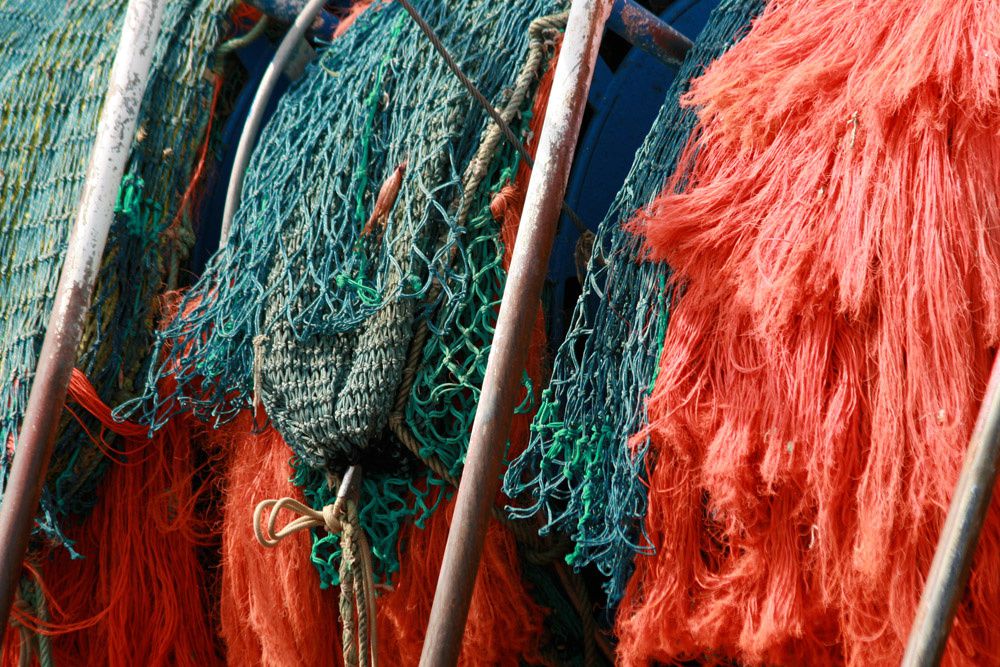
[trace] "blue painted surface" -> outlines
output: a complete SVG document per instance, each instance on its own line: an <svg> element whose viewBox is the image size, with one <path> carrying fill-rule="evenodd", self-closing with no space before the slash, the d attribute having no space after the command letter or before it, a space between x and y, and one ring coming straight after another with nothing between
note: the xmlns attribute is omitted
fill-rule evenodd
<svg viewBox="0 0 1000 667"><path fill-rule="evenodd" d="M234 52L248 73L248 79L237 99L232 112L222 130L220 150L216 157L216 168L207 176L205 190L206 194L199 217L200 226L197 231L195 247L192 252L191 267L195 275L200 275L212 254L217 250L228 182L240 136L256 91L267 67L278 46L263 37ZM276 86L265 112L261 130L276 109L278 101L291 83L287 76L282 76Z"/></svg>
<svg viewBox="0 0 1000 667"><path fill-rule="evenodd" d="M599 58L588 101L593 113L577 151L565 199L592 231L596 230L626 178L637 150L645 138L662 104L676 71L645 52L633 47L614 72ZM574 252L579 233L564 215L555 243L549 269L549 341L553 350L563 340L578 292ZM678 0L660 14L661 18L693 41L701 32L718 0Z"/></svg>

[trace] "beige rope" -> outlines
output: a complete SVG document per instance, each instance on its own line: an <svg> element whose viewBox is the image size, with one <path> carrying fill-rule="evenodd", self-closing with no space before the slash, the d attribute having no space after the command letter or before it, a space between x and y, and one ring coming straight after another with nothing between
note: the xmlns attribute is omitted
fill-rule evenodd
<svg viewBox="0 0 1000 667"><path fill-rule="evenodd" d="M340 593L340 614L343 627L342 641L345 664L349 667L378 667L374 566L370 546L361 526L356 503L352 499L341 496L332 504L316 510L293 498L269 499L260 501L253 512L254 536L263 547L274 548L285 538L296 533L322 527L332 534L340 533L340 544L342 553L340 569L341 588ZM298 515L281 528L277 528L277 520L282 509ZM265 511L270 511L265 522Z"/></svg>
<svg viewBox="0 0 1000 667"><path fill-rule="evenodd" d="M268 499L260 502L254 510L253 523L256 538L262 546L270 548L277 546L282 539L300 531L323 527L331 534L341 533L342 527L338 516L338 505L341 500L318 511L293 498L287 497L279 499ZM280 529L276 529L277 517L281 509L287 509L300 515ZM267 509L271 510L265 527L262 531L262 514Z"/></svg>

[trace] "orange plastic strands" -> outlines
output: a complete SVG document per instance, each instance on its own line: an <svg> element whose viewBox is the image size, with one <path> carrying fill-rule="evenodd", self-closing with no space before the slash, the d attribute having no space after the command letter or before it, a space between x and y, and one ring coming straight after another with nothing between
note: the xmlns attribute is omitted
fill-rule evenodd
<svg viewBox="0 0 1000 667"><path fill-rule="evenodd" d="M247 525L248 513L262 498L302 495L291 483L290 450L273 428L254 435L249 413L225 428L208 432L209 446L222 454L226 465L222 529L221 631L230 664L316 667L341 665L336 593L320 590L318 576L310 561L309 537L304 532L287 538L278 549L262 550ZM531 600L521 581L516 546L510 534L498 524L491 526L482 573L477 583L467 636L463 665L517 665L524 655L540 660L539 645L544 611ZM400 552L401 572L395 585L378 598L379 652L383 664L416 664L433 596L433 588L447 536L452 507L451 500L431 516L423 530L411 524L405 528Z"/></svg>
<svg viewBox="0 0 1000 667"><path fill-rule="evenodd" d="M531 599L521 578L516 545L511 533L493 519L488 529L481 567L474 591L464 637L460 664L470 666L537 664L544 662L539 649L543 631L542 624L546 612ZM423 530L410 523L405 529L401 542L401 569L393 591L378 599L380 659L388 665L416 665L419 660L438 575L454 508L454 496L432 515Z"/></svg>
<svg viewBox="0 0 1000 667"><path fill-rule="evenodd" d="M340 15L340 22L332 35L332 39L339 37L345 33L359 16L371 6L373 0L354 0L350 7L344 13Z"/></svg>
<svg viewBox="0 0 1000 667"><path fill-rule="evenodd" d="M290 449L272 427L257 435L252 432L252 417L247 413L230 425L207 433L207 446L219 452L224 462L222 514L222 573L220 597L221 634L226 646L228 663L242 666L333 667L339 664L340 642L336 592L320 590L318 574L310 561L311 539L307 531L288 537L278 549L262 549L255 537L249 520L254 507L261 499L291 496L304 500L300 490L291 483Z"/></svg>
<svg viewBox="0 0 1000 667"><path fill-rule="evenodd" d="M618 617L621 656L626 665L688 657L735 658L747 664L898 664L985 384L1000 332L1000 140L995 129L1000 106L1000 5L969 0L791 0L771 5L746 37L697 80L685 102L699 109L700 125L677 178L633 226L647 236L650 255L669 260L685 290L671 321L649 410L654 466L646 526L657 550L655 557L641 557ZM993 664L1000 661L1000 532L994 515L987 521L968 591L951 636L945 664Z"/></svg>
<svg viewBox="0 0 1000 667"><path fill-rule="evenodd" d="M96 506L87 518L69 534L85 558L71 561L66 550L57 549L35 563L52 619L42 622L19 615L17 620L39 634L49 636L56 665L195 665L201 667L221 664L214 636L214 623L209 614L207 581L197 550L209 541L207 522L198 509L206 487L197 485L195 478L199 471L195 461L187 419L177 419L150 440L145 427L132 423L117 423L82 373L75 371L70 384L69 400L96 417L104 427L120 435L124 445L115 455L127 454L125 462L112 464ZM12 665L12 656L7 652L4 665Z"/></svg>

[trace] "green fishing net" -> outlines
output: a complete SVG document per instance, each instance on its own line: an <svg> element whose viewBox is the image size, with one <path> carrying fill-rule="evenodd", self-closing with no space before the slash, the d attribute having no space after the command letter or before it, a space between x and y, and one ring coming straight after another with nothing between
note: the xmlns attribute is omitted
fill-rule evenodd
<svg viewBox="0 0 1000 667"><path fill-rule="evenodd" d="M397 405L405 405L405 410L390 414L391 446L400 449L404 438L410 441L409 449L424 461L440 462L439 473L412 458L390 457L395 469L366 468L359 514L374 555L379 578L387 582L398 569L399 534L405 521L412 521L421 529L429 516L452 493L454 480L460 475L497 313L504 277L502 262L504 252L499 228L489 208L491 196L512 180L519 160L511 146L502 146L488 165L483 187L477 189L467 226L470 242L465 250L472 275L468 289L455 296L455 313L448 328L436 329L433 317L416 325L418 333L409 353L405 378L397 393ZM340 536L316 531L312 559L319 570L323 587L339 583ZM302 488L313 507L322 507L335 501L337 488L318 471L302 464L296 466L295 483ZM527 127L531 114L523 112L520 125Z"/></svg>
<svg viewBox="0 0 1000 667"><path fill-rule="evenodd" d="M145 399L124 405L118 414L140 414L155 430L180 410L217 424L260 405L298 459L296 480L317 507L329 502L337 491L329 482L349 464L363 463L365 478L360 514L383 578L397 569L396 539L403 519L423 520L443 498L444 475L431 475L411 450L443 462L447 471L457 472L463 456L503 279L499 228L487 209L493 193L513 175L516 160L477 104L402 8L389 2L369 8L345 34L326 47L279 103L252 157L231 236L180 306L181 314L159 335L164 361L150 368ZM552 25L529 30L533 20L559 12L562 2L538 0L496 3L485 0L425 0L414 3L467 75L516 128L525 126L533 86L547 58ZM313 552L325 585L336 582L336 540L321 536ZM383 184L401 172L400 187L381 220L371 220ZM164 397L155 390L161 378L175 379L178 390ZM405 375L420 406L406 410L410 388L399 398ZM444 382L450 385L432 407L425 396ZM421 445L407 448L398 435L404 427ZM462 413L462 420L449 419L443 403ZM419 347L412 346L415 329L422 332Z"/></svg>
<svg viewBox="0 0 1000 667"><path fill-rule="evenodd" d="M599 228L588 269L567 337L556 353L552 377L533 423L529 448L510 464L505 480L505 492L519 503L509 511L514 518L542 517L542 535L555 531L569 536L575 545L566 562L578 568L593 563L606 578L605 589L612 603L621 598L635 552L649 550L640 530L646 507L645 445L630 448L629 436L639 431L645 421L645 400L652 387L669 316L668 266L639 261L641 241L621 228L633 213L661 191L697 121L693 110L679 108L678 100L695 77L745 33L752 18L763 8L764 0L722 0L682 65L650 133L637 154L628 177Z"/></svg>
<svg viewBox="0 0 1000 667"><path fill-rule="evenodd" d="M81 190L127 2L123 0L82 0L66 3L0 0L0 295L0 439L0 476L5 480L32 378ZM188 218L177 214L207 121L213 86L207 70L221 27L222 0L171 0L166 4L162 29L132 151L76 363L88 376L106 401L133 395L132 381L150 347L157 292L177 274L177 266L193 240ZM57 441L37 523L48 536L66 543L59 526L59 517L87 510L95 500L95 487L108 460L76 421L66 420ZM96 427L81 416L89 429Z"/></svg>

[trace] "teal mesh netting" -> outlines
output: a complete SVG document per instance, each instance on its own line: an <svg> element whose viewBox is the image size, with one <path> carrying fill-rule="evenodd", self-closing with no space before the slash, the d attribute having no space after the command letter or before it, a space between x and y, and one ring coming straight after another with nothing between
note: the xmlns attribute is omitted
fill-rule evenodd
<svg viewBox="0 0 1000 667"><path fill-rule="evenodd" d="M0 476L5 480L10 454L16 441L83 180L127 2L123 0L86 0L58 3L0 0L0 295L0 423ZM221 27L222 0L170 0L166 5L163 25L135 140L77 361L106 401L132 396L131 381L149 349L156 293L171 275L192 241L189 221L177 212L208 116L213 83L205 76ZM42 500L39 525L50 536L64 541L58 523L60 516L85 510L95 501L95 487L107 459L73 421L60 431Z"/></svg>
<svg viewBox="0 0 1000 667"><path fill-rule="evenodd" d="M533 423L529 448L511 464L505 479L505 492L519 502L510 514L517 519L539 515L543 521L542 535L554 531L569 535L575 546L566 561L577 568L593 563L607 579L605 589L612 604L621 597L635 552L647 549L639 531L646 507L644 446L632 451L627 444L630 435L639 431L645 419L645 399L652 386L669 316L668 266L639 262L640 240L621 229L635 211L659 193L672 170L697 120L693 111L679 108L678 101L693 78L741 37L764 4L763 0L722 0L682 65L648 137L638 152L626 181L599 228L588 270L568 333L555 358L552 377Z"/></svg>
<svg viewBox="0 0 1000 667"><path fill-rule="evenodd" d="M411 516L419 523L442 498L441 479L432 478L389 428L416 324L423 323L430 339L450 338L422 360L436 373L450 373L443 350L455 348L451 360L467 357L468 370L452 379L454 396L474 405L478 381L472 366L484 362L492 312L503 280L499 231L487 208L491 197L517 165L509 147L496 140L485 115L404 11L392 3L371 8L342 36L327 46L280 102L251 160L231 237L181 304L180 314L158 338L165 360L150 369L145 398L123 406L119 414L141 414L155 429L180 410L217 424L254 407L256 397L297 458L297 481L318 506L329 498L328 477L359 461L366 470L360 515L384 577L397 567L395 543L401 520ZM522 84L535 82L544 61L545 34L528 37L532 20L554 14L562 3L550 0L495 3L485 0L422 1L414 3L467 74L497 108L509 110L514 127L522 126L531 99ZM455 423L450 441L430 445L450 469L463 455L464 428ZM315 553L326 585L336 580L335 541L319 543ZM400 172L399 189L381 220L371 218L384 183ZM159 379L176 379L178 391L164 397L155 392ZM485 328L466 341L466 333L478 325Z"/></svg>

